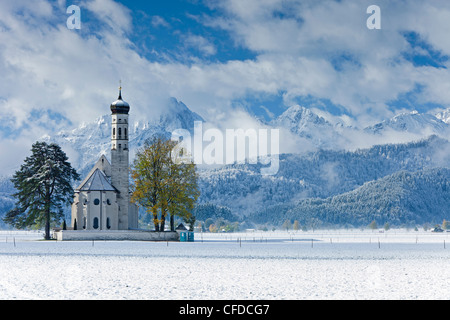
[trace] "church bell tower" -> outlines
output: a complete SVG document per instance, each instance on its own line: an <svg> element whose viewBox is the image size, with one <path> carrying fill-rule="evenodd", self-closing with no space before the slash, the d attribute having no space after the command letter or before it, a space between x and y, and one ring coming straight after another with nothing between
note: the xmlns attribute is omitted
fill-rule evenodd
<svg viewBox="0 0 450 320"><path fill-rule="evenodd" d="M111 152L111 183L119 192L117 197L118 209L118 230L129 230L129 223L128 219L130 198L129 193L129 153L128 124L130 105L122 99L122 89L120 86L118 100L117 100L111 104L112 119Z"/></svg>

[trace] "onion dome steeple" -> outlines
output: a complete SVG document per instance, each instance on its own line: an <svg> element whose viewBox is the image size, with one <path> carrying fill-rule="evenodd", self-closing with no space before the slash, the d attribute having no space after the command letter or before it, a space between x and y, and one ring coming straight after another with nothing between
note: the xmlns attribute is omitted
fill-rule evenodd
<svg viewBox="0 0 450 320"><path fill-rule="evenodd" d="M111 105L111 107L110 107L113 114L128 114L130 109L130 105L125 101L122 98L122 93L121 95L122 88L120 85L119 91L119 95L118 100L114 101Z"/></svg>

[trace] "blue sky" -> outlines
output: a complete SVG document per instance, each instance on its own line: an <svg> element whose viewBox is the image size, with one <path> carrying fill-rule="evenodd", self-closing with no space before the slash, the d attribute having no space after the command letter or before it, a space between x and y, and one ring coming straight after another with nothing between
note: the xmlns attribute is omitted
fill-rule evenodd
<svg viewBox="0 0 450 320"><path fill-rule="evenodd" d="M135 13L133 22L136 32L129 36L137 46L142 54L152 61L167 62L175 59L188 64L192 63L197 59L213 62L224 62L228 60L239 60L256 57L251 52L235 45L228 33L205 25L200 21L204 15L215 16L216 12L200 1L121 1L121 3L129 8Z"/></svg>
<svg viewBox="0 0 450 320"><path fill-rule="evenodd" d="M38 137L73 128L108 113L108 104L116 98L119 79L123 81L123 97L131 104L133 115L140 119L152 118L163 110L168 97L175 97L209 121L227 126L249 126L254 123L253 116L268 120L279 115L289 107L298 104L312 109L331 120L364 127L406 111L434 112L450 107L450 36L450 2L409 0L402 1L304 0L184 0L155 1L133 0L19 0L0 2L0 121L0 148L17 151L14 158L0 159L0 166L12 166L26 155L32 142ZM66 8L73 3L81 8L82 30L68 30ZM381 30L369 30L366 25L368 5L377 4L381 9Z"/></svg>
<svg viewBox="0 0 450 320"><path fill-rule="evenodd" d="M215 63L221 63L231 60L255 59L256 54L244 47L235 43L229 32L207 25L206 21L215 17L220 17L221 13L213 8L207 1L187 0L147 1L140 0L136 1L123 1L116 1L131 11L132 17L133 30L125 35L134 43L136 51L151 61L164 62L178 61L187 64L192 64L199 60ZM98 19L87 10L83 20L88 29L86 35L90 34L91 30L98 27ZM75 1L74 3L83 4Z"/></svg>

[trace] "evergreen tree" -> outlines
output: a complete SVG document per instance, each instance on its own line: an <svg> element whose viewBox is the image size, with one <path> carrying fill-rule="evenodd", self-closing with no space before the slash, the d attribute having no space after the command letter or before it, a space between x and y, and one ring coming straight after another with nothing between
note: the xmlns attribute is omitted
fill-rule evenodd
<svg viewBox="0 0 450 320"><path fill-rule="evenodd" d="M196 217L192 215L189 215L185 217L184 220L188 225L189 223L189 231L194 231L195 221L196 223Z"/></svg>
<svg viewBox="0 0 450 320"><path fill-rule="evenodd" d="M63 215L63 207L70 204L73 198L74 191L71 182L79 179L79 175L71 166L66 155L57 144L48 144L44 142L35 142L31 148L32 155L26 158L24 163L14 175L11 180L17 192L13 195L17 200L16 206L4 216L4 221L18 229L34 226L40 227L45 226L45 239L50 240L50 223L59 221Z"/></svg>

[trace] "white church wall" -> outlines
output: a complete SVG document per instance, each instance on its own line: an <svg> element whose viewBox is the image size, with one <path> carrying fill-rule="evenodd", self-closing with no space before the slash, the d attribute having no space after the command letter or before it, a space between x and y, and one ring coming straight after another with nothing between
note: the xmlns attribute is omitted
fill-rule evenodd
<svg viewBox="0 0 450 320"><path fill-rule="evenodd" d="M82 213L83 215L82 208L82 203L80 203L80 194L78 193L76 193L74 197L74 202L73 202L71 210L72 210L71 223L71 227L74 228L75 224L75 219L77 222L77 229L82 218Z"/></svg>
<svg viewBox="0 0 450 320"><path fill-rule="evenodd" d="M118 205L115 192L103 192L103 211L104 209L103 217L106 217L102 221L102 230L118 230Z"/></svg>

